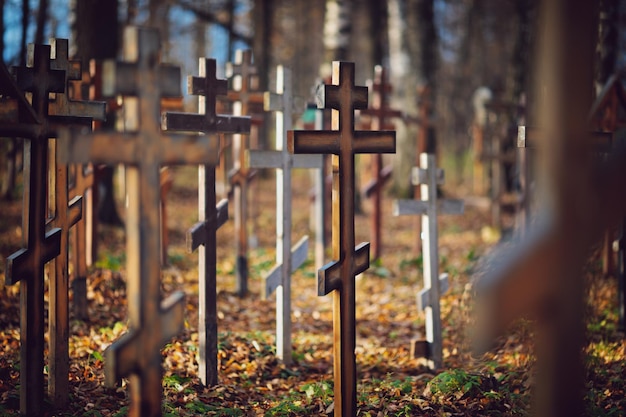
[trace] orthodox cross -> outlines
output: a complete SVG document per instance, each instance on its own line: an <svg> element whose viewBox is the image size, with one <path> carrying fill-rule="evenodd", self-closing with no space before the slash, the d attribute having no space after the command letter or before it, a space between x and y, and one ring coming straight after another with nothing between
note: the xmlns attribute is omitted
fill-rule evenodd
<svg viewBox="0 0 626 417"><path fill-rule="evenodd" d="M437 187L443 184L444 178L443 170L436 168L435 155L423 153L420 156L420 166L413 169L412 178L412 184L420 186L421 200L395 200L394 205L394 215L421 215L422 225L422 248L424 262L423 266L424 286L417 296L418 310L425 310L426 341L412 341L411 356L426 356L430 369L439 369L443 366L441 320L439 298L448 288L448 274L439 275L438 237L437 214L462 214L464 206L462 200L437 200Z"/></svg>
<svg viewBox="0 0 626 417"><path fill-rule="evenodd" d="M160 266L159 175L161 165L182 164L217 164L219 143L204 136L176 136L163 134L160 129L160 102L162 97L180 95L180 73L178 67L159 65L160 45L158 30L128 26L124 32L124 62L107 61L103 63L103 94L108 95L122 95L124 100L124 124L127 132L102 132L80 137L72 132L66 132L63 148L65 160L86 163L122 163L126 165L126 179L129 198L126 223L129 314L129 331L105 351L105 382L112 387L123 377L130 376L131 400L129 416L161 416L162 380L160 347L179 332L183 324L184 306L184 294L178 291L162 301L160 290Z"/></svg>
<svg viewBox="0 0 626 417"><path fill-rule="evenodd" d="M17 86L23 91L31 91L33 108L40 122L36 131L26 132L25 155L28 155L25 183L29 184L24 193L24 234L27 238L26 248L8 257L7 281L14 284L13 276L19 277L22 286L21 327L22 340L30 342L21 344L20 354L23 367L21 371L21 411L27 414L41 409L43 396L43 264L56 257L54 272L51 274L49 327L50 331L50 376L48 386L53 404L57 407L62 407L67 403L69 366L68 344L69 332L68 297L68 239L69 229L81 216L81 199L76 198L69 202L67 190L67 167L52 158L53 166L51 171L55 180L55 192L52 196L54 208L53 229L46 233L47 206L46 197L48 166L48 138L55 136L57 127L64 124L77 124L90 125L94 117L102 119L104 115L104 104L69 101L66 95L68 77L73 77L76 63L70 63L67 58L67 40L55 40L53 49L46 45L29 45L27 68L15 68ZM55 99L50 101L50 93L55 93Z"/></svg>
<svg viewBox="0 0 626 417"><path fill-rule="evenodd" d="M247 256L249 240L248 231L248 212L249 182L253 173L248 169L245 159L245 152L249 147L249 142L240 134L234 134L232 148L233 156L233 168L229 174L229 181L234 190L234 210L235 228L237 236L237 253L236 266L237 292L241 297L248 293L248 266ZM252 54L250 50L243 51L237 50L234 63L227 63L226 71L231 80L233 89L229 90L227 95L229 100L233 102L233 113L238 116L250 114L251 104L263 104L263 92L254 91L252 84L252 77L258 73L252 62Z"/></svg>
<svg viewBox="0 0 626 417"><path fill-rule="evenodd" d="M8 129L0 128L3 134L18 134L25 137L24 148L25 165L24 169L23 218L22 232L24 237L24 247L7 258L6 277L7 284L11 285L20 282L20 380L20 413L28 415L39 415L43 413L44 379L43 373L44 363L44 265L60 254L62 229L56 227L46 231L47 207L48 143L47 121L49 93L61 93L65 91L65 74L60 70L51 69L50 45L29 45L27 67L14 68L19 91L29 91L32 95L31 103L38 121L33 129L21 129L20 123Z"/></svg>
<svg viewBox="0 0 626 417"><path fill-rule="evenodd" d="M389 180L393 171L391 166L383 167L383 161L382 154L374 154L372 157L372 168L373 178L364 188L365 197L372 197L371 234L371 258L375 260L380 257L382 250L382 244L381 229L382 215L381 211L382 189L385 183ZM373 93L371 107L361 110L361 114L371 116L371 122L370 126L371 130L393 129L393 124L387 122L387 118L402 117L402 112L397 110L391 109L388 105L388 94L392 91L392 86L387 81L386 72L383 66L377 65L375 68L375 77L372 86Z"/></svg>
<svg viewBox="0 0 626 417"><path fill-rule="evenodd" d="M276 265L265 278L265 296L269 296L272 292L276 291L276 325L277 329L276 340L277 355L285 364L290 364L292 360L291 325L291 274L306 260L308 249L308 239L304 236L292 249L291 244L292 216L292 192L291 169L296 168L322 168L322 155L299 155L295 156L289 153L287 147L287 132L292 128L292 89L291 70L278 65L277 70L276 94L266 92L264 107L265 111L276 111L276 137L275 151L249 151L248 156L249 168L273 168L277 170L276 175Z"/></svg>
<svg viewBox="0 0 626 417"><path fill-rule="evenodd" d="M55 212L52 225L61 229L61 252L55 260L55 269L50 281L49 327L50 339L50 375L48 387L49 394L54 405L61 408L67 404L69 388L69 310L68 292L69 288L68 253L70 228L78 222L82 215L82 197L76 196L70 200L68 190L68 165L57 160L56 155L57 141L54 141L54 149L55 157L50 159L56 164L55 173ZM58 124L69 124L86 126L91 129L92 120L105 120L105 103L70 99L68 92L70 80L82 79L82 71L80 61L70 61L68 39L53 39L51 51L51 67L65 72L65 91L56 94L54 100L49 103L48 116L51 122Z"/></svg>
<svg viewBox="0 0 626 417"><path fill-rule="evenodd" d="M355 247L354 200L355 174L355 153L395 153L395 131L355 131L354 110L367 108L368 92L366 87L354 86L355 64L335 61L332 66L332 85L326 85L320 91L319 106L332 109L332 130L320 131L289 131L289 150L293 153L333 153L333 256L336 260L325 265L318 273L318 295L325 295L333 291L334 368L335 412L337 416L356 416L355 297L355 276L365 271L369 266L369 243L363 243Z"/></svg>
<svg viewBox="0 0 626 417"><path fill-rule="evenodd" d="M215 165L204 164L199 166L198 176L199 220L187 233L187 246L190 251L199 250L199 361L199 373L201 381L206 385L216 385L218 381L217 333L216 254L217 243L215 234L219 228L228 218L228 199L222 199L216 207L216 192L215 188L216 174ZM166 112L162 116L162 126L163 130L209 133L225 133L248 132L250 128L250 118L246 116L235 117L216 113L216 96L227 94L227 80L217 79L216 63L214 59L201 58L199 62L199 77L188 76L188 93L198 96L199 114Z"/></svg>

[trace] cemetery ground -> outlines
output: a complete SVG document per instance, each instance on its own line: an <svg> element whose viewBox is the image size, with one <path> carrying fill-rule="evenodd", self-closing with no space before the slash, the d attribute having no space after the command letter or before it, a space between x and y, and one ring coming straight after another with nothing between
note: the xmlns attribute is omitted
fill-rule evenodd
<svg viewBox="0 0 626 417"><path fill-rule="evenodd" d="M313 258L313 236L308 232L310 180L305 170L294 174L293 242L305 234L310 235L310 260L292 276L293 365L286 367L274 357L275 296L262 300L262 278L275 264L275 182L272 172L256 178L250 205L258 245L250 251L250 294L242 299L235 295L235 242L232 217L218 232L218 267L219 385L205 388L197 377L198 313L197 253L186 253L184 232L197 221L197 170L193 167L174 167L174 186L167 198L170 241L167 264L162 273L162 294L182 290L188 295L184 331L163 348L163 411L166 416L221 415L244 416L333 415L332 343L332 296L318 297L316 273ZM439 218L440 272L450 273L450 290L441 298L444 350L444 368L436 373L429 371L422 360L409 358L410 339L424 333L424 316L416 307L416 292L422 287L421 254L413 252L416 238L411 217L392 217L390 197L383 200L383 260L372 263L368 271L357 278L357 329L358 409L361 416L403 415L461 416L466 415L518 416L531 414L533 379L533 322L522 319L494 343L493 349L483 356L473 356L471 348L473 277L498 237L488 227L488 212L467 206L462 216L443 216ZM70 317L70 408L46 415L67 416L125 416L129 399L126 379L116 390L104 387L103 350L127 330L127 304L125 286L125 240L123 228L102 225L98 238L99 255L88 277L89 321L82 322ZM603 278L597 249L592 251L584 273L589 288L586 292L585 401L587 415L626 415L626 358L624 334L617 329L617 285L614 277ZM4 262L0 275L0 415L19 415L19 286L4 286ZM0 253L6 256L21 247L21 200L3 203L0 219ZM363 200L363 213L356 216L357 243L369 240L369 201ZM442 188L446 196L462 198L467 192L450 181Z"/></svg>

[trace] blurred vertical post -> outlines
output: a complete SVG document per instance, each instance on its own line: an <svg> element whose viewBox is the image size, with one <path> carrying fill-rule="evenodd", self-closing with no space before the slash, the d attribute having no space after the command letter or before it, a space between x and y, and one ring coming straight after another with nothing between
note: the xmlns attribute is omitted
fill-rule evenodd
<svg viewBox="0 0 626 417"><path fill-rule="evenodd" d="M619 164L604 167L606 171L594 171L592 166L593 144L588 135L588 113L591 102L596 5L589 1L574 7L566 0L546 0L541 4L539 24L535 95L538 100L537 114L542 140L538 142L540 183L538 199L543 205L536 222L524 241L512 251L501 253L493 258L491 271L479 281L478 293L483 297L477 304L482 342L488 342L504 331L510 322L522 316L537 318L536 366L535 415L554 417L580 415L582 408L583 371L581 354L583 339L583 301L584 285L581 270L590 246L604 226L614 219L625 206L621 197L611 206L601 204L618 186L617 180L624 170Z"/></svg>

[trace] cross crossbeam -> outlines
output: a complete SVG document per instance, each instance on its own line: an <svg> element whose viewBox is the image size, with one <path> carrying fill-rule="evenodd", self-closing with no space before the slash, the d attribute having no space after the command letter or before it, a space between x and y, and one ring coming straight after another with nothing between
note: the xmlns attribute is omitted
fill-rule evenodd
<svg viewBox="0 0 626 417"><path fill-rule="evenodd" d="M333 109L331 130L321 131L288 131L288 145L291 153L333 153L333 256L334 260L318 271L318 295L325 295L331 290L334 295L333 324L334 332L334 370L335 416L356 416L356 365L355 348L356 344L355 323L355 276L369 268L369 242L355 246L354 201L355 173L355 153L395 153L395 131L355 131L354 110L367 108L368 94L366 87L354 86L355 70L354 63L342 62L333 62L332 85L326 85L319 92L318 107Z"/></svg>
<svg viewBox="0 0 626 417"><path fill-rule="evenodd" d="M160 290L160 228L159 213L160 199L159 190L161 166L177 164L218 164L219 141L200 135L179 136L167 135L161 132L160 102L162 97L174 94L180 84L179 71L159 64L160 40L157 30L130 26L124 29L123 62L107 61L103 64L103 92L122 95L124 102L124 118L125 132L100 132L82 137L72 132L65 132L63 148L65 161L101 163L121 163L126 165L126 179L129 198L126 221L129 316L129 332L111 345L105 352L106 367L105 374L107 385L113 386L123 377L130 376L131 400L129 416L161 416L162 374L160 347L179 332L183 324L184 306L184 294L178 291L162 301ZM127 85L127 80L135 80Z"/></svg>
<svg viewBox="0 0 626 417"><path fill-rule="evenodd" d="M199 361L199 373L201 381L206 385L216 385L218 381L217 339L218 335L217 319L216 268L217 261L216 254L217 243L216 236L217 230L228 220L228 199L221 200L216 206L216 192L215 188L216 174L215 165L199 165L198 177L199 221L187 233L187 245L189 252L199 249ZM186 131L202 133L247 133L250 129L250 118L246 116L232 116L215 113L217 96L227 94L227 81L217 78L216 60L203 58L199 62L199 76L188 76L188 93L198 96L199 114L166 112L162 117L162 129L172 131Z"/></svg>

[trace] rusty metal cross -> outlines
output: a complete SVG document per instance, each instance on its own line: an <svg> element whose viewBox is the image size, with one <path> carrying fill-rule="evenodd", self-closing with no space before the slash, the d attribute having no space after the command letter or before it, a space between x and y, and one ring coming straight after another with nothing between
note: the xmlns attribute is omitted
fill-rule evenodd
<svg viewBox="0 0 626 417"><path fill-rule="evenodd" d="M218 381L217 333L216 256L216 233L219 228L228 218L228 199L222 199L216 207L216 192L215 188L216 174L215 165L204 164L199 166L198 176L199 180L199 221L187 232L187 246L190 251L199 249L199 322L198 326L199 338L199 373L201 381L206 385L216 385ZM166 112L162 117L162 126L163 130L209 133L241 133L250 131L250 118L246 116L235 117L216 113L216 96L227 94L227 80L217 79L216 63L214 59L201 58L199 62L199 77L188 76L188 94L198 95L199 114Z"/></svg>
<svg viewBox="0 0 626 417"><path fill-rule="evenodd" d="M161 416L162 374L160 347L179 332L183 322L184 306L184 294L178 291L162 301L160 290L160 269L159 173L161 165L184 164L217 164L219 142L200 135L184 136L165 135L161 131L160 101L162 97L180 95L180 71L178 67L159 65L160 41L157 30L137 27L127 27L124 32L124 62L104 61L103 93L121 95L124 99L124 122L127 132L100 132L82 137L70 132L64 135L63 149L65 161L101 163L122 163L126 165L127 187L130 196L127 213L127 257L129 313L129 331L109 347L105 353L105 373L107 385L114 386L122 377L130 376L131 401L129 416Z"/></svg>
<svg viewBox="0 0 626 417"><path fill-rule="evenodd" d="M359 87L354 85L355 69L354 63L334 61L332 68L332 84L321 89L318 106L332 109L332 130L320 131L289 131L288 146L291 153L333 153L333 256L335 260L325 265L318 273L318 295L325 295L333 291L334 369L335 416L356 416L356 365L355 348L356 342L355 323L355 276L365 271L369 266L369 243L363 243L355 247L354 198L355 176L355 153L395 153L395 131L355 131L354 109L367 108L368 92L366 87Z"/></svg>

